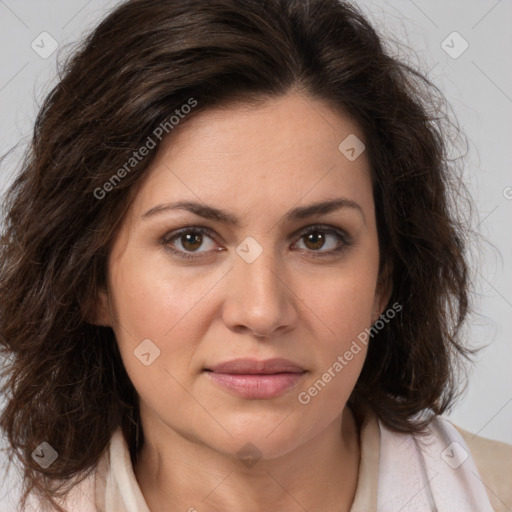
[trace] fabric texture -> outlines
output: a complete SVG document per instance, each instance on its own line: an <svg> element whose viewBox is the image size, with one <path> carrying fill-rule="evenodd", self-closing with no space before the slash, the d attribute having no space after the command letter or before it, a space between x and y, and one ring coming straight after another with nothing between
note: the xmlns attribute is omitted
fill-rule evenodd
<svg viewBox="0 0 512 512"><path fill-rule="evenodd" d="M380 425L381 432L378 493L378 512L390 512L399 510L403 512L421 512L426 511L449 512L456 511L493 512L486 490L467 446L459 432L447 421L439 416L430 421L428 436L415 436L395 433Z"/></svg>
<svg viewBox="0 0 512 512"><path fill-rule="evenodd" d="M365 417L360 430L361 454L357 489L351 512L492 512L512 512L512 445L482 438L458 428L442 417L434 417L425 436L402 434L389 431L370 410ZM113 435L109 445L92 474L73 488L62 505L69 512L150 512L133 471L127 444L119 428ZM26 512L48 512L32 503Z"/></svg>

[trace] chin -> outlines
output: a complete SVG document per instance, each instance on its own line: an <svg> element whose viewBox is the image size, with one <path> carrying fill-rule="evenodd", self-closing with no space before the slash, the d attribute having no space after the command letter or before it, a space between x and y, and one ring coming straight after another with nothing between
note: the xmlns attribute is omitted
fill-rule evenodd
<svg viewBox="0 0 512 512"><path fill-rule="evenodd" d="M268 459L272 459L283 455L294 449L298 445L307 440L307 434L304 430L305 425L294 424L284 420L289 412L288 410L285 414L273 415L262 418L259 414L252 415L248 413L243 422L239 418L232 422L227 421L223 422L219 421L229 434L224 435L219 439L212 440L217 450L233 455L243 455L245 450L250 452L254 450L258 456Z"/></svg>

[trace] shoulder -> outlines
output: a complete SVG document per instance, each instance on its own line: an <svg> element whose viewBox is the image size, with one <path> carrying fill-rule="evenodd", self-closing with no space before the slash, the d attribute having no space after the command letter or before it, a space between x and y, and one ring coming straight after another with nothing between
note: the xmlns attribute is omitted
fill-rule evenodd
<svg viewBox="0 0 512 512"><path fill-rule="evenodd" d="M502 442L489 439L475 435L450 422L460 433L467 445L470 451L481 478L487 490L492 505L496 512L509 512L512 508L512 445Z"/></svg>

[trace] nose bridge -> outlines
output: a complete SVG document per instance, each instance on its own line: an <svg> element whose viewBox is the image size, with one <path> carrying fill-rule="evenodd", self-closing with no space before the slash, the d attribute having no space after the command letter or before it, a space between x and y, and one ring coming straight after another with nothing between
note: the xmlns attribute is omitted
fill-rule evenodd
<svg viewBox="0 0 512 512"><path fill-rule="evenodd" d="M282 292L282 275L282 266L276 257L275 252L269 243L265 248L253 239L242 242L237 249L238 258L235 263L235 279L239 281L248 294L258 301L272 300L276 300L276 296Z"/></svg>
<svg viewBox="0 0 512 512"><path fill-rule="evenodd" d="M263 335L268 335L280 326L290 324L293 319L292 293L289 285L286 285L282 264L276 256L276 252L269 244L265 247L249 237L237 247L237 254L231 274L228 293L228 303L226 321L236 327L243 326L256 333Z"/></svg>

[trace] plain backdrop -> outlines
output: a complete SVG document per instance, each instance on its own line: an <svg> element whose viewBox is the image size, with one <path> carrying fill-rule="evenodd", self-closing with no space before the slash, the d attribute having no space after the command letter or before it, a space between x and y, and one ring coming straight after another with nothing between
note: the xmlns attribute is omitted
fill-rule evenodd
<svg viewBox="0 0 512 512"><path fill-rule="evenodd" d="M512 288L512 174L511 170L512 142L512 69L509 58L512 47L512 2L505 0L365 0L356 2L368 15L380 33L403 43L404 56L417 63L446 95L469 142L463 176L476 202L478 214L472 227L489 241L472 260L472 268L477 280L476 314L472 315L467 326L468 342L474 346L485 346L472 369L466 393L447 416L459 426L481 436L512 443L512 380L511 376ZM0 34L1 54L0 77L0 153L4 154L19 142L19 148L7 158L0 171L0 194L10 182L20 153L28 143L38 107L55 81L56 60L60 52L65 52L85 34L118 2L93 0L0 0ZM7 479L0 491L0 510L11 510L16 490L12 488L12 479ZM47 52L53 43L44 32L48 33L59 46L50 56L39 55L33 48L44 36Z"/></svg>

